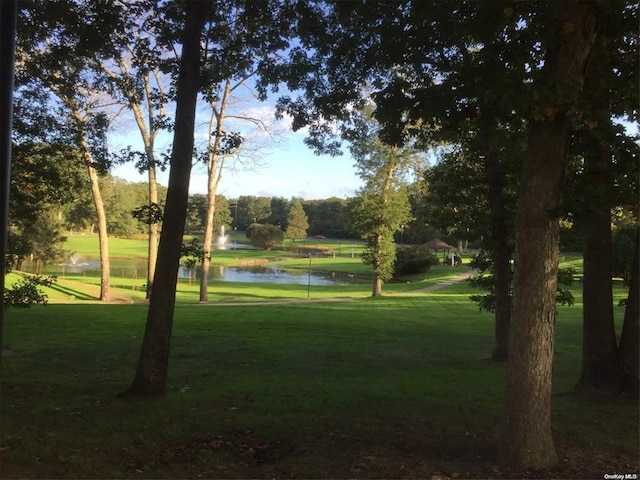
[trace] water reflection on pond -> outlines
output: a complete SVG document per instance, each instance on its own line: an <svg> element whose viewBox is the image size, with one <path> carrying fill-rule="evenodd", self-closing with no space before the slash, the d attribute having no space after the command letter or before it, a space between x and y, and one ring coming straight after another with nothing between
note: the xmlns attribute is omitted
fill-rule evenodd
<svg viewBox="0 0 640 480"><path fill-rule="evenodd" d="M336 285L355 284L362 283L362 279L357 278L353 275L340 272L334 272L295 270L281 270L276 266L268 265L266 266L230 267L218 266L211 266L209 273L209 279L212 280L234 282L257 282L276 283L295 284L328 285ZM198 270L190 270L181 266L179 273L180 278L194 278L198 274Z"/></svg>
<svg viewBox="0 0 640 480"><path fill-rule="evenodd" d="M256 282L313 285L337 285L356 284L368 282L368 279L341 272L330 272L311 270L310 275L307 269L293 270L283 270L274 265L263 265L259 266L228 267L220 266L210 266L209 281L244 282ZM69 276L82 276L87 275L100 276L100 261L93 259L77 257L70 261L55 265L46 266L42 273L46 275ZM144 280L146 276L147 263L145 259L111 259L111 277L116 278L130 278ZM190 270L181 265L178 275L181 281L195 281L199 279L200 273L198 268ZM34 262L26 261L23 270L30 273L36 272Z"/></svg>

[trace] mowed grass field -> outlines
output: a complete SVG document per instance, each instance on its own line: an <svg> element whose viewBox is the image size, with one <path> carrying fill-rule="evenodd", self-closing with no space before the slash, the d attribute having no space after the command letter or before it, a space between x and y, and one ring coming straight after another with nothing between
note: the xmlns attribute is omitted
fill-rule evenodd
<svg viewBox="0 0 640 480"><path fill-rule="evenodd" d="M137 279L112 278L113 304L96 302L99 279L92 277L61 278L49 293L50 305L6 312L3 343L13 355L2 358L0 417L0 473L3 478L602 478L606 473L638 472L638 399L592 393L570 393L581 371L581 284L574 284L575 306L558 308L554 372L553 427L561 464L551 472L514 472L495 466L495 446L501 420L505 366L487 362L493 343L493 315L479 312L467 297L474 292L463 281L432 292L423 289L469 271L467 267L435 266L424 276L385 285L384 298L372 299L369 284L313 287L309 302L307 286L218 282L210 285L210 304L198 304L197 286L182 281L178 287L167 394L160 398L118 398L133 379L148 311ZM313 267L357 273L364 267L356 255L313 257ZM277 262L282 268L307 269L309 260L286 252L246 252L247 258ZM138 240L112 241L113 258L145 257L145 243ZM568 254L562 262L580 268L580 257ZM82 237L75 250L90 258L87 248ZM218 256L230 264L239 260L227 252ZM627 294L616 284L615 303ZM615 308L619 332L624 309Z"/></svg>
<svg viewBox="0 0 640 480"><path fill-rule="evenodd" d="M282 250L215 250L212 256L212 265L224 267L269 264L281 269L298 271L303 277L311 267L312 272L342 272L358 278L359 284L314 285L309 288L307 284L280 284L260 282L230 282L209 280L209 302L217 303L319 299L354 297L363 298L370 296L372 272L370 266L363 264L360 257L363 247L363 243L331 240L310 239L296 242L287 241ZM117 303L128 303L145 301L147 242L143 239L131 239L109 238L109 249L111 261L110 300ZM57 275L57 282L50 288L44 289L50 303L76 303L96 302L99 297L100 276L96 273L68 274L62 266L56 265L50 267L48 272ZM456 267L436 265L426 274L386 283L385 293L407 292L428 287L469 271L469 264ZM98 241L96 235L69 235L64 248L84 261L99 259ZM180 277L175 300L180 303L193 303L199 301L199 281ZM8 276L6 283L10 285L19 279L21 273L14 272ZM240 234L230 241L246 241ZM307 256L312 253L311 264ZM137 268L130 267L136 261Z"/></svg>
<svg viewBox="0 0 640 480"><path fill-rule="evenodd" d="M133 378L146 318L146 305L53 304L8 312L5 327L5 345L16 353L2 359L1 448L2 478L433 478L602 478L606 472L637 472L638 430L637 398L569 393L580 372L581 306L559 307L556 341L553 408L554 434L560 459L559 467L549 472L511 472L495 466L495 441L500 425L504 383L504 365L487 363L493 340L493 318L468 301L469 287L463 282L435 291L332 302L225 306L182 303L176 307L167 396L160 398L122 400L118 396ZM616 289L616 300L626 293ZM619 324L623 311L616 309Z"/></svg>

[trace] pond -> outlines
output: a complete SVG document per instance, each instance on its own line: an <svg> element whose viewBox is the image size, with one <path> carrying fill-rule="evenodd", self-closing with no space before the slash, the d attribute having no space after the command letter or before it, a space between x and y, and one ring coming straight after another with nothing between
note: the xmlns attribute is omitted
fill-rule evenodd
<svg viewBox="0 0 640 480"><path fill-rule="evenodd" d="M268 265L266 266L234 267L214 266L210 268L209 276L210 280L233 282L257 282L314 285L338 285L357 284L362 283L363 279L343 272L329 272L313 270L282 270L276 266ZM196 278L198 272L181 266L179 273L180 278Z"/></svg>
<svg viewBox="0 0 640 480"><path fill-rule="evenodd" d="M274 265L236 267L210 266L209 281L242 282L257 282L312 285L336 285L359 284L370 281L368 279L341 272L329 272L314 270L283 270ZM44 268L43 275L56 275L61 278L66 276L70 277L87 275L100 276L100 264L98 260L74 256L70 261L54 265L49 265ZM147 263L145 259L111 259L111 278L121 278L146 279ZM190 270L181 265L178 275L181 280L195 281L200 278L198 268ZM24 271L31 273L36 272L34 262L25 261Z"/></svg>

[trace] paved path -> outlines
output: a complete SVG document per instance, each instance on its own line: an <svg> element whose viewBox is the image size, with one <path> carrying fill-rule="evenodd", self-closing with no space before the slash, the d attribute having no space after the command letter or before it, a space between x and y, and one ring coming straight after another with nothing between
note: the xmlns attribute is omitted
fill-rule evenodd
<svg viewBox="0 0 640 480"><path fill-rule="evenodd" d="M457 276L431 286L413 290L410 290L410 292L425 292L434 291L465 280L477 272L474 270L468 270L470 271L461 274ZM398 295L400 295L407 292L402 292Z"/></svg>

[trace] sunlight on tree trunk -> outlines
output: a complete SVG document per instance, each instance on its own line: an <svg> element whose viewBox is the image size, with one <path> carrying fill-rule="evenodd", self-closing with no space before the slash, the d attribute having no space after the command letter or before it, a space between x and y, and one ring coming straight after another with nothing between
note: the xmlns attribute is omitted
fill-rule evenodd
<svg viewBox="0 0 640 480"><path fill-rule="evenodd" d="M109 301L110 295L110 264L108 238L106 214L98 181L98 175L95 169L90 165L87 166L91 185L91 189L98 221L98 231L101 268L100 301Z"/></svg>
<svg viewBox="0 0 640 480"><path fill-rule="evenodd" d="M157 263L159 233L158 224L150 221L148 227L148 252L147 275L147 279L146 298L149 300L154 279L156 265ZM150 164L148 172L149 188L149 205L158 205L159 203L156 173L155 165Z"/></svg>
<svg viewBox="0 0 640 480"><path fill-rule="evenodd" d="M141 136L144 147L148 180L148 204L150 209L155 205L159 205L155 148L155 141L159 132L165 125L165 107L167 99L162 78L157 68L147 70L134 67L132 64L138 60L138 47L136 35L140 35L137 24L135 30L131 33L132 37L124 36L125 42L121 47L126 53L121 53L113 68L104 61L98 63L100 70L105 74L107 79L111 82L116 102L130 109ZM154 278L157 259L159 231L157 222L149 218L148 225L148 250L146 284L146 298L149 299ZM143 84L139 91L130 86L136 83L136 79ZM145 48L153 48L145 44L142 55L150 53ZM135 165L141 170L141 165ZM143 106L147 109L145 113Z"/></svg>
<svg viewBox="0 0 640 480"><path fill-rule="evenodd" d="M226 78L224 85L224 89L218 109L215 101L210 103L211 113L208 134L208 143L206 155L207 171L207 209L205 223L205 230L203 242L203 254L200 283L200 302L208 302L208 275L215 236L214 227L214 221L216 205L216 197L219 185L222 178L226 160L226 155L221 152L223 136L224 119L231 89L231 78Z"/></svg>
<svg viewBox="0 0 640 480"><path fill-rule="evenodd" d="M99 176L96 166L96 162L90 146L87 127L91 114L91 106L85 107L81 110L76 99L72 95L76 93L61 88L60 83L61 72L55 72L51 79L44 82L47 86L69 110L77 128L83 164L86 168L89 180L92 197L96 213L98 232L101 269L100 301L109 301L110 291L110 260L109 256L107 222L106 214L99 183Z"/></svg>
<svg viewBox="0 0 640 480"><path fill-rule="evenodd" d="M98 172L94 166L94 162L86 135L86 129L82 128L80 143L84 162L86 166L90 182L90 186L97 217L99 246L101 269L100 300L105 302L109 301L110 295L110 263L108 239L107 222L105 208L100 189ZM70 106L74 116L79 125L83 125L84 119L81 114L74 106L71 101Z"/></svg>

